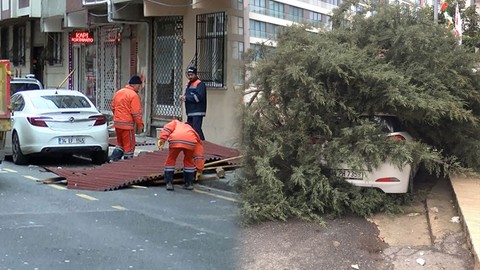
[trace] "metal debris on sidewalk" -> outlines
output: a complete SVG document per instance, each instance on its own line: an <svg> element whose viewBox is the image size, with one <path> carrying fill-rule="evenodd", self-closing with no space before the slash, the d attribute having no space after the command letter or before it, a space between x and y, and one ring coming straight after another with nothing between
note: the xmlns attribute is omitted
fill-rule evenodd
<svg viewBox="0 0 480 270"><path fill-rule="evenodd" d="M416 259L417 264L422 265L420 266L424 266L426 262L425 261L425 260L421 258L417 258L419 259Z"/></svg>

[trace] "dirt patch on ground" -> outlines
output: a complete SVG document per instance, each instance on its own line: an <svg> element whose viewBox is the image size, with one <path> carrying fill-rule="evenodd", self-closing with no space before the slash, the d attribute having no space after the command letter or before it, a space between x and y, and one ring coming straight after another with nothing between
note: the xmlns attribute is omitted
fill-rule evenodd
<svg viewBox="0 0 480 270"><path fill-rule="evenodd" d="M352 266L358 265L360 269L392 269L382 260L381 251L388 246L377 238L378 231L375 225L359 217L350 216L333 220L328 220L326 228L316 224L296 220L287 222L268 222L242 229L239 257L239 269L285 269L292 270L297 269L301 270L316 269L353 269Z"/></svg>

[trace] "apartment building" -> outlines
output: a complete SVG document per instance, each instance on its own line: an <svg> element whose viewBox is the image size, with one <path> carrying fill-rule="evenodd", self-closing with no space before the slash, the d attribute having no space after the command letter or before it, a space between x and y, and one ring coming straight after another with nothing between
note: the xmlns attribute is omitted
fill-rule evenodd
<svg viewBox="0 0 480 270"><path fill-rule="evenodd" d="M125 84L132 75L137 74L144 79L145 87L141 95L144 106L144 119L148 133L154 135L157 128L174 117L185 117L179 96L184 90L186 82L185 70L192 65L197 66L199 76L207 85L208 100L207 111L203 127L207 140L226 146L237 146L240 133L240 110L243 105L243 54L245 50L261 43L274 46L277 34L285 27L293 23L311 23L320 27L330 28L330 16L332 9L338 6L341 0L115 0L0 0L0 58L12 60L14 74L18 76L33 73L47 87L58 87L79 90L89 96L103 113L110 114L110 105L114 92Z"/></svg>
<svg viewBox="0 0 480 270"><path fill-rule="evenodd" d="M208 98L207 115L204 120L203 129L207 140L225 146L236 146L240 132L240 113L243 82L241 77L242 63L241 56L243 52L237 49L244 40L243 22L244 10L243 0L41 0L0 0L0 58L12 60L14 74L18 76L33 73L47 87L58 87L79 90L89 96L103 113L111 114L110 105L114 92L126 84L133 74L140 75L144 80L144 89L141 93L144 107L144 116L147 132L154 135L157 128L175 117L186 117L179 96L184 91L187 80L185 70L190 66L196 66L200 77L207 85Z"/></svg>
<svg viewBox="0 0 480 270"><path fill-rule="evenodd" d="M331 28L331 21L330 21L332 10L340 5L342 0L293 0L289 1L281 0L249 0L246 5L247 15L246 26L249 30L247 42L247 48L255 48L262 44L269 46L275 46L277 35L287 26L297 23L308 23L318 27L329 29Z"/></svg>

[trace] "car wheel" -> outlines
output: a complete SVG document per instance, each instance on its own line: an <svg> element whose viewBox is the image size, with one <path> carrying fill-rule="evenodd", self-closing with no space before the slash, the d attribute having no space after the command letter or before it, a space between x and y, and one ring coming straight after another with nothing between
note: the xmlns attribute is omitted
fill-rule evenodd
<svg viewBox="0 0 480 270"><path fill-rule="evenodd" d="M29 160L28 161L28 157L23 154L21 150L20 143L18 136L19 135L15 132L13 135L12 140L12 159L15 164L20 165L27 165Z"/></svg>
<svg viewBox="0 0 480 270"><path fill-rule="evenodd" d="M91 155L92 163L96 165L100 165L108 161L108 151L96 151L98 152L93 152Z"/></svg>

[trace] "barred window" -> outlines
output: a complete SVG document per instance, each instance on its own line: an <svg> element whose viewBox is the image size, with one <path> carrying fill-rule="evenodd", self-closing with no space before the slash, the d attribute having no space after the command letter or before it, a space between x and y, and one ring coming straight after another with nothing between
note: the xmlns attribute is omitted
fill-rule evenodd
<svg viewBox="0 0 480 270"><path fill-rule="evenodd" d="M213 13L197 15L196 22L196 52L194 64L197 68L197 73L201 80L209 87L223 88L226 84L226 80L225 76L226 72L225 68L226 50L226 43L227 25L225 12L220 12L216 13Z"/></svg>
<svg viewBox="0 0 480 270"><path fill-rule="evenodd" d="M52 33L48 33L47 48L47 59L46 59L49 65L58 65L62 63L62 56L63 42L62 44L63 38L63 33L61 32L54 32Z"/></svg>
<svg viewBox="0 0 480 270"><path fill-rule="evenodd" d="M21 66L25 65L25 48L26 30L26 26L24 25L15 25L13 31L13 54L12 63L16 66Z"/></svg>

